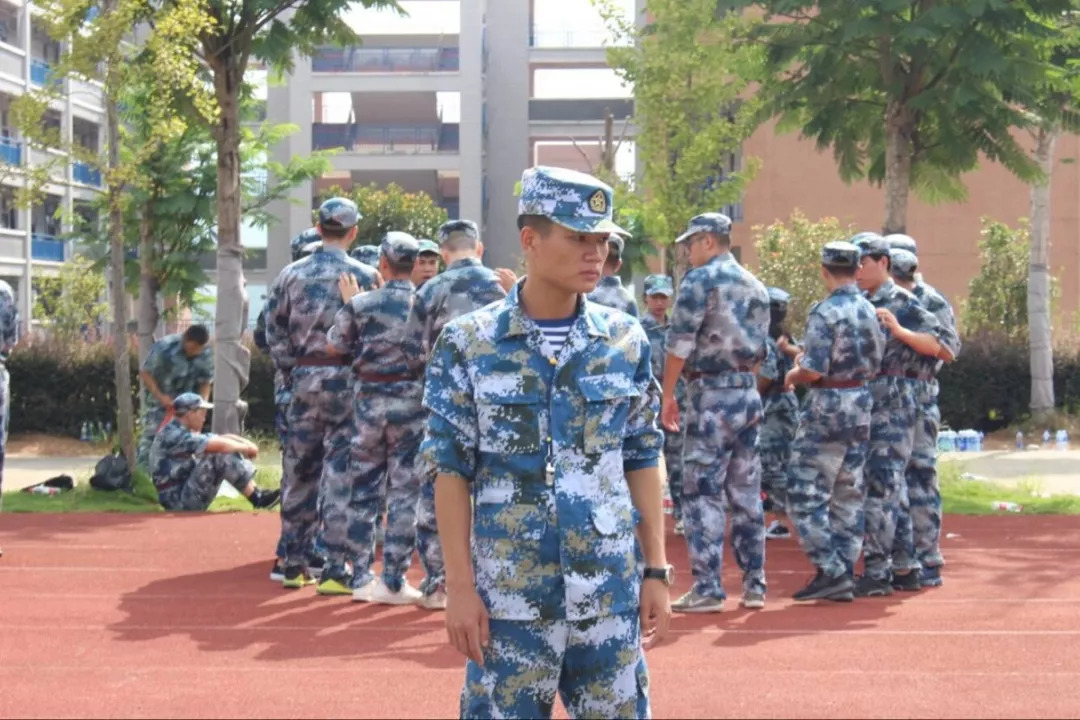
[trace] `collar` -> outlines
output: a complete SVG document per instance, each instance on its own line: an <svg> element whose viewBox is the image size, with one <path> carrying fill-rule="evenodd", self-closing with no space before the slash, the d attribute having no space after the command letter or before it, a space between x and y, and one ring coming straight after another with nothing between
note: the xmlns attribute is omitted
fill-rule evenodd
<svg viewBox="0 0 1080 720"><path fill-rule="evenodd" d="M885 281L874 293L868 295L868 297L871 301L876 300L881 300L886 299L892 295L896 285L890 278Z"/></svg>
<svg viewBox="0 0 1080 720"><path fill-rule="evenodd" d="M347 255L344 249L337 247L331 247L323 245L313 251L312 255L323 253L342 256Z"/></svg>
<svg viewBox="0 0 1080 720"><path fill-rule="evenodd" d="M451 263L447 269L455 269L463 267L473 267L482 265L480 258L470 257L464 257L466 258L461 258Z"/></svg>
<svg viewBox="0 0 1080 720"><path fill-rule="evenodd" d="M832 291L831 295L857 295L861 293L856 283L852 282L838 287Z"/></svg>
<svg viewBox="0 0 1080 720"><path fill-rule="evenodd" d="M384 283L383 287L389 289L403 289L408 290L411 292L414 288L410 280L392 279Z"/></svg>
<svg viewBox="0 0 1080 720"><path fill-rule="evenodd" d="M718 254L705 263L702 267L704 267L712 264L721 265L734 262L734 257L729 250Z"/></svg>
<svg viewBox="0 0 1080 720"><path fill-rule="evenodd" d="M496 341L511 337L525 336L538 331L536 324L525 312L520 302L520 290L528 278L523 278L511 290L499 309L496 319ZM584 296L579 295L575 315L574 325L584 322L586 333L592 337L609 338L608 324L603 316L595 310L590 308Z"/></svg>

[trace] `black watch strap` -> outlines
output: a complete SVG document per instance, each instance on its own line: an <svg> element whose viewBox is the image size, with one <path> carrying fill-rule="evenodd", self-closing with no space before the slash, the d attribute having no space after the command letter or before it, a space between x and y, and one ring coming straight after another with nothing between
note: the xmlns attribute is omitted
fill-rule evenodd
<svg viewBox="0 0 1080 720"><path fill-rule="evenodd" d="M643 574L643 579L654 579L662 581L666 585L671 585L673 574L673 567L669 565L665 567L645 567Z"/></svg>

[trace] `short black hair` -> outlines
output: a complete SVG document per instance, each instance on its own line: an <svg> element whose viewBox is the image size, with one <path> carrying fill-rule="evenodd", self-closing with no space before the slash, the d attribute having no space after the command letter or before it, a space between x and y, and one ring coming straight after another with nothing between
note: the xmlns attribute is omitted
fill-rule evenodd
<svg viewBox="0 0 1080 720"><path fill-rule="evenodd" d="M391 273L397 276L410 275L414 269L415 261L399 262L394 262L392 261L384 255L382 256L386 261Z"/></svg>
<svg viewBox="0 0 1080 720"><path fill-rule="evenodd" d="M866 257L869 257L876 261L879 261L884 258L888 261L887 269L891 272L892 266L892 262L891 257L887 251L883 253L870 253L866 254Z"/></svg>
<svg viewBox="0 0 1080 720"><path fill-rule="evenodd" d="M204 347L208 342L210 337L208 328L202 324L193 324L186 329L183 335L184 342L193 342Z"/></svg>
<svg viewBox="0 0 1080 720"><path fill-rule="evenodd" d="M335 240L344 238L353 227L328 226L321 224L318 225L320 237Z"/></svg>
<svg viewBox="0 0 1080 720"><path fill-rule="evenodd" d="M517 224L519 231L527 227L531 228L542 235L547 235L550 231L554 224L552 220L546 216L536 215L518 215Z"/></svg>
<svg viewBox="0 0 1080 720"><path fill-rule="evenodd" d="M853 278L856 272L856 268L851 267L844 265L832 265L823 263L822 267L832 275L839 278Z"/></svg>

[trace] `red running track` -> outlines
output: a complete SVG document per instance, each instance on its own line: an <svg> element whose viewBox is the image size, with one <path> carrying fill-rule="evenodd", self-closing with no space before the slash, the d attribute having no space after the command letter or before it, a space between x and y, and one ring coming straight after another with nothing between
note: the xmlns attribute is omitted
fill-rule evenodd
<svg viewBox="0 0 1080 720"><path fill-rule="evenodd" d="M416 609L356 605L345 598L319 598L311 588L289 594L267 579L279 524L273 514L167 515L66 515L0 515L0 717L455 717L464 663L445 642L441 616ZM729 610L719 615L675 618L669 641L649 652L655 717L1076 717L1080 712L1080 522L1077 518L1008 516L984 518L948 518L944 547L949 563L945 588L842 605L794 606L788 597L809 578L808 564L793 541L769 542L769 602L764 611ZM686 569L683 539L669 536L669 553L677 568ZM724 585L734 595L740 583L729 555ZM689 584L685 569L676 591Z"/></svg>

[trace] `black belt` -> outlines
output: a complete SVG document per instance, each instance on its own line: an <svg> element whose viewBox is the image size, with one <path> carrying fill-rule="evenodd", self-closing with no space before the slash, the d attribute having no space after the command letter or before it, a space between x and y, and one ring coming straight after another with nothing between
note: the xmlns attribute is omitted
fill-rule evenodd
<svg viewBox="0 0 1080 720"><path fill-rule="evenodd" d="M419 377L404 374L392 375L365 373L357 373L357 377L362 381L376 383L387 383L411 381L419 380Z"/></svg>

